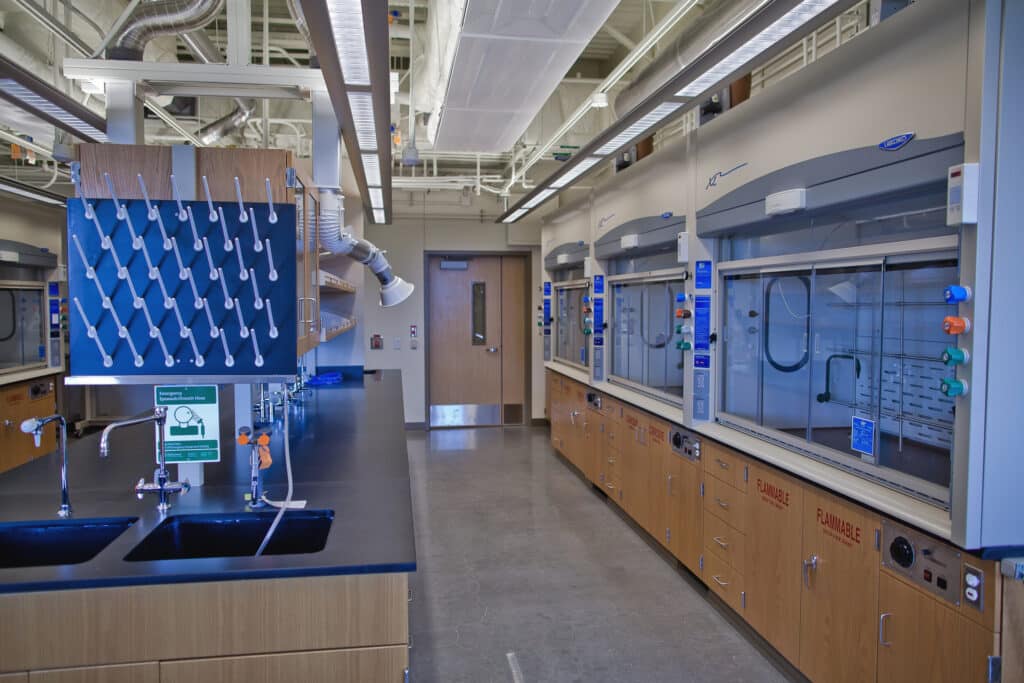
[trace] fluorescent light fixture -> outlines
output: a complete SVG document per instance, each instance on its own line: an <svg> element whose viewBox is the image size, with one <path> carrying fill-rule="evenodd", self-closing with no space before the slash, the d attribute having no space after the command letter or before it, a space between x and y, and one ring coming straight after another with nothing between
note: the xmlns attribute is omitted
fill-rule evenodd
<svg viewBox="0 0 1024 683"><path fill-rule="evenodd" d="M378 146L372 96L370 92L348 92L348 97L354 126L360 150L376 150Z"/></svg>
<svg viewBox="0 0 1024 683"><path fill-rule="evenodd" d="M108 138L104 130L105 122L103 118L6 58L0 58L0 96L33 115L43 119L68 132L90 142L108 142Z"/></svg>
<svg viewBox="0 0 1024 683"><path fill-rule="evenodd" d="M327 9L330 19L335 43L344 79L347 86L369 86L371 81L361 0L328 0Z"/></svg>
<svg viewBox="0 0 1024 683"><path fill-rule="evenodd" d="M373 217L374 223L379 224L384 224L386 221L385 217L385 213L383 209L373 209Z"/></svg>
<svg viewBox="0 0 1024 683"><path fill-rule="evenodd" d="M697 97L747 63L835 4L839 0L805 0L760 32L676 93L680 97Z"/></svg>
<svg viewBox="0 0 1024 683"><path fill-rule="evenodd" d="M564 175L550 183L551 188L560 189L588 171L595 165L603 160L603 157L597 156L590 156L575 165Z"/></svg>
<svg viewBox="0 0 1024 683"><path fill-rule="evenodd" d="M527 214L530 210L524 208L520 208L512 213L503 220L504 223L513 223L523 216Z"/></svg>
<svg viewBox="0 0 1024 683"><path fill-rule="evenodd" d="M684 103L676 102L667 102L660 105L628 127L596 151L597 155L606 155L616 151L625 144L674 113L682 107Z"/></svg>
<svg viewBox="0 0 1024 683"><path fill-rule="evenodd" d="M66 201L58 195L35 189L30 186L0 178L0 192L4 192L48 204L58 206L66 206Z"/></svg>
<svg viewBox="0 0 1024 683"><path fill-rule="evenodd" d="M370 187L368 190L372 208L375 210L383 209L383 194L381 188Z"/></svg>
<svg viewBox="0 0 1024 683"><path fill-rule="evenodd" d="M362 153L361 157L366 178L366 181L369 186L376 186L378 187L382 185L381 178L381 170L378 156L375 154L370 154Z"/></svg>
<svg viewBox="0 0 1024 683"><path fill-rule="evenodd" d="M540 192L527 202L523 204L523 208L527 209L531 209L537 206L543 202L549 197L556 193L557 190L548 188Z"/></svg>

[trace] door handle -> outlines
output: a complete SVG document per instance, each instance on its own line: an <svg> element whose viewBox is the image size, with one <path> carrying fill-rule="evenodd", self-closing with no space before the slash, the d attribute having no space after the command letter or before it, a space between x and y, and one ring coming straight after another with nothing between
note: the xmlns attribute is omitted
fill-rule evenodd
<svg viewBox="0 0 1024 683"><path fill-rule="evenodd" d="M719 497L716 497L715 500L718 505L722 508L727 510L730 507L728 503L724 501Z"/></svg>
<svg viewBox="0 0 1024 683"><path fill-rule="evenodd" d="M891 613L881 613L879 621L879 645L886 647L890 647L892 643L885 639L884 632L886 619L892 616Z"/></svg>
<svg viewBox="0 0 1024 683"><path fill-rule="evenodd" d="M488 353L497 353L499 349L497 348L499 347L488 347L487 350Z"/></svg>
<svg viewBox="0 0 1024 683"><path fill-rule="evenodd" d="M712 579L719 585L723 587L727 587L730 583L722 581L717 575L713 576L712 575Z"/></svg>
<svg viewBox="0 0 1024 683"><path fill-rule="evenodd" d="M726 550L729 546L729 543L725 542L721 537L713 537L713 541L722 548Z"/></svg>
<svg viewBox="0 0 1024 683"><path fill-rule="evenodd" d="M720 459L716 458L716 461L722 469L729 469L730 465L726 462Z"/></svg>
<svg viewBox="0 0 1024 683"><path fill-rule="evenodd" d="M802 561L802 568L803 580L806 587L810 589L810 571L817 569L819 559L817 555L813 555L808 559Z"/></svg>

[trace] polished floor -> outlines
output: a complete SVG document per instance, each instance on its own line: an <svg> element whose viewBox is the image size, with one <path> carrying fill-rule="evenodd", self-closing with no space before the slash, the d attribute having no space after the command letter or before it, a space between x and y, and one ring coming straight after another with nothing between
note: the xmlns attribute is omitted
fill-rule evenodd
<svg viewBox="0 0 1024 683"><path fill-rule="evenodd" d="M672 683L716 681L776 682L788 679L706 599L702 588L653 549L608 503L551 451L545 428L492 428L408 433L419 570L411 579L411 680L415 683L559 682Z"/></svg>

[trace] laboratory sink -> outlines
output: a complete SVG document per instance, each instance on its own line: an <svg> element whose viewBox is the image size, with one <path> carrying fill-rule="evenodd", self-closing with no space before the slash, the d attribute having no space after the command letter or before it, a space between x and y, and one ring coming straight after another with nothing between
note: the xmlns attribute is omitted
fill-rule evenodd
<svg viewBox="0 0 1024 683"><path fill-rule="evenodd" d="M0 569L83 563L93 558L138 520L134 517L101 518L16 522L0 524Z"/></svg>
<svg viewBox="0 0 1024 683"><path fill-rule="evenodd" d="M170 516L159 525L125 557L126 562L254 556L276 515L276 510L222 514L195 514ZM319 552L324 549L334 516L334 510L290 510L284 514L263 555L307 554Z"/></svg>

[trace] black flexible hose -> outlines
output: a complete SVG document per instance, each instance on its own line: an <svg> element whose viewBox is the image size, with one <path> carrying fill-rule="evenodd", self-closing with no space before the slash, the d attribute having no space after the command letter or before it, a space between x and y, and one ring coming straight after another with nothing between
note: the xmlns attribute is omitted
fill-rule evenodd
<svg viewBox="0 0 1024 683"><path fill-rule="evenodd" d="M773 277L765 287L764 300L764 322L763 327L764 331L763 345L765 357L773 368L784 373L792 373L800 370L809 362L810 356L809 351L810 343L804 350L803 358L792 364L786 365L776 362L770 351L770 302L772 289L781 277ZM809 340L810 324L810 279L804 276L797 277L804 286L807 293L807 314L805 318L805 333Z"/></svg>
<svg viewBox="0 0 1024 683"><path fill-rule="evenodd" d="M0 338L0 342L5 342L13 338L17 331L16 297L13 290L8 290L7 293L9 294L11 301L11 332L7 335Z"/></svg>

